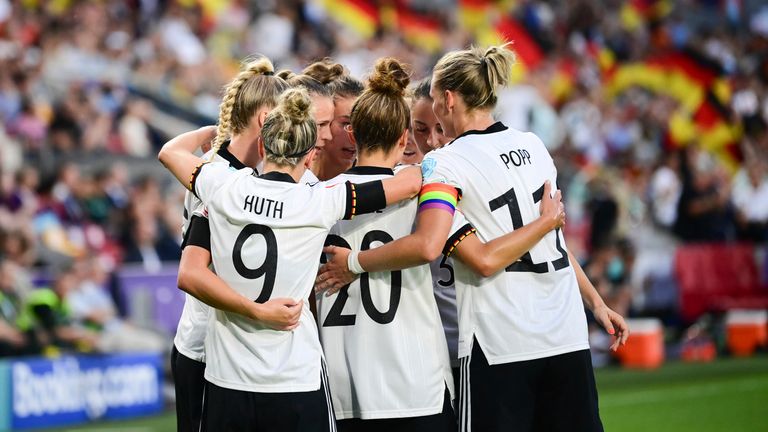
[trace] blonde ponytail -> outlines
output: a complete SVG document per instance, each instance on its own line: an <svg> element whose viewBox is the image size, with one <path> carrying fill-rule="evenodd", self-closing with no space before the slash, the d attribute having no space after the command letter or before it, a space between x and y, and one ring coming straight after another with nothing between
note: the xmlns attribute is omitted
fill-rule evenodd
<svg viewBox="0 0 768 432"><path fill-rule="evenodd" d="M493 46L483 51L475 47L465 50L449 52L440 59L434 69L432 80L433 85L442 90L449 90L457 92L462 98L469 110L480 109L492 109L496 104L498 96L498 88L508 84L511 73L511 69L515 62L515 54L507 48L511 44L507 43L500 46Z"/></svg>

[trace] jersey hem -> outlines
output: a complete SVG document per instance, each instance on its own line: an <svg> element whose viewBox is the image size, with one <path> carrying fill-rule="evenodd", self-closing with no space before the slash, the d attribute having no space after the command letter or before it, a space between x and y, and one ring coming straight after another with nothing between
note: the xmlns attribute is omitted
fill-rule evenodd
<svg viewBox="0 0 768 432"><path fill-rule="evenodd" d="M199 361L197 362L205 363L205 356L204 352L202 353L196 353L192 350L188 349L181 344L179 344L174 338L174 345L179 353L192 360Z"/></svg>
<svg viewBox="0 0 768 432"><path fill-rule="evenodd" d="M356 419L369 420L395 418L403 418L418 417L438 414L442 412L444 401L442 397L439 405L435 407L424 408L415 410L402 410L380 411L366 411L362 412L346 411L335 411L335 413L337 420Z"/></svg>
<svg viewBox="0 0 768 432"><path fill-rule="evenodd" d="M582 343L573 344L542 351L531 353L520 354L505 356L490 356L483 350L489 365L494 365L501 364L545 358L568 353L589 349L589 345L588 342L580 342ZM481 349L483 349L481 343Z"/></svg>
<svg viewBox="0 0 768 432"><path fill-rule="evenodd" d="M318 372L317 384L291 385L280 384L272 385L249 385L241 383L229 382L228 381L213 377L208 373L206 372L203 377L208 381L217 386L234 390L259 393L292 393L316 391L321 388L321 379Z"/></svg>

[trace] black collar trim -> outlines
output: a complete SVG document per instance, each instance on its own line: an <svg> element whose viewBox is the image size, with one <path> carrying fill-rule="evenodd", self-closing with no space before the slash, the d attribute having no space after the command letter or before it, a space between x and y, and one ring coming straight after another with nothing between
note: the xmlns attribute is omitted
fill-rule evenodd
<svg viewBox="0 0 768 432"><path fill-rule="evenodd" d="M231 142L229 140L224 142L218 151L218 155L224 159L229 162L230 166L238 170L240 169L247 168L247 166L234 156L229 150L229 146Z"/></svg>
<svg viewBox="0 0 768 432"><path fill-rule="evenodd" d="M281 172L277 171L271 171L266 173L259 176L259 178L272 181L277 181L291 183L296 183L292 176L286 173Z"/></svg>
<svg viewBox="0 0 768 432"><path fill-rule="evenodd" d="M476 135L489 134L501 132L506 130L509 128L500 122L496 122L484 130L468 130L461 134L452 141L455 141L462 137L470 135Z"/></svg>
<svg viewBox="0 0 768 432"><path fill-rule="evenodd" d="M359 175L394 175L394 171L392 169L384 167L368 166L355 166L346 171L346 174Z"/></svg>

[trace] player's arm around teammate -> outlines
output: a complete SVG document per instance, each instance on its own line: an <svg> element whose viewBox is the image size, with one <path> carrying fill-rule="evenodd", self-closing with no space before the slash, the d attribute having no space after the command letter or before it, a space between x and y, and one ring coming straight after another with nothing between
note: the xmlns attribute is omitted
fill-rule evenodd
<svg viewBox="0 0 768 432"><path fill-rule="evenodd" d="M549 195L551 186L546 182L544 197L541 204L541 216L533 222L519 229L487 242L483 242L472 231L455 245L452 253L473 271L484 277L491 276L517 260L543 238L549 232L563 226L565 222L565 214L559 190L553 196ZM417 228L412 235L364 252L358 259L361 268L368 272L398 270L426 263L438 258L445 250L445 240L425 243L431 236L428 223L420 222L422 217L420 212L417 221ZM322 267L318 277L317 285L318 291L328 290L331 294L355 278L356 274L348 267L351 250L330 245L324 250L330 257L328 263ZM447 219L446 239L451 227L451 219ZM422 245L421 249L415 245Z"/></svg>
<svg viewBox="0 0 768 432"><path fill-rule="evenodd" d="M218 276L210 270L209 265L211 261L210 248L204 248L206 240L210 242L210 232L202 224L192 224L186 238L195 240L184 248L179 266L178 283L179 288L207 304L218 309L237 313L254 320L259 320L276 329L283 330L291 330L297 326L303 302L287 298L271 299L263 304L256 303L233 290ZM192 154L210 140L215 127L207 126L177 136L164 145L159 157L163 159L164 151L177 151ZM200 215L192 215L193 220Z"/></svg>
<svg viewBox="0 0 768 432"><path fill-rule="evenodd" d="M198 251L196 255L180 263L179 286L197 298L216 308L237 313L253 319L261 319L282 329L295 328L302 304L291 299L277 299L270 305L255 303L234 291L206 266L200 266L210 255L206 256ZM190 189L189 179L201 168L205 161L193 153L199 146L199 142L182 135L173 139L164 145L159 154L159 159L176 177L181 182ZM399 172L395 178L382 180L388 205L417 195L420 176L416 167Z"/></svg>

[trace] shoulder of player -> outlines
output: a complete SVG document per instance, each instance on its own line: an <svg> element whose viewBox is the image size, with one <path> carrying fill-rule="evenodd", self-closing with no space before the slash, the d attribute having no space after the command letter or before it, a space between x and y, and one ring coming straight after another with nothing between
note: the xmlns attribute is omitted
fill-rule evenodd
<svg viewBox="0 0 768 432"><path fill-rule="evenodd" d="M209 181L213 181L218 191L244 181L248 182L257 179L254 170L250 168L237 169L233 167L227 162L219 162L213 161L205 164L201 169L201 174L209 176Z"/></svg>

